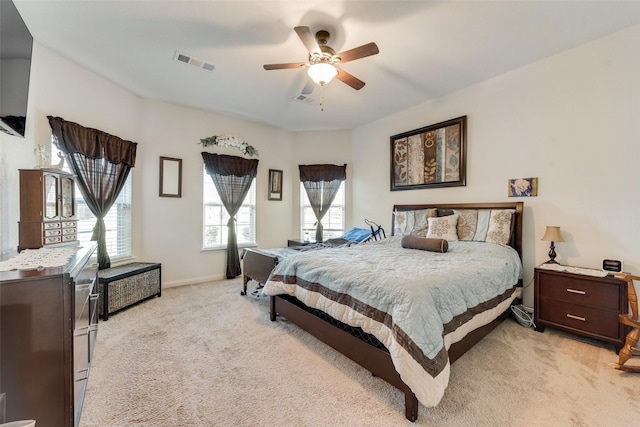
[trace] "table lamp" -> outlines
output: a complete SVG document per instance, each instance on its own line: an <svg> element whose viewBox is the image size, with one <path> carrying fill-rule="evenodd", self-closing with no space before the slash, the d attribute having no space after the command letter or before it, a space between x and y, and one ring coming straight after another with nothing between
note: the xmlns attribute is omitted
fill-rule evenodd
<svg viewBox="0 0 640 427"><path fill-rule="evenodd" d="M550 259L544 263L558 264L555 260L556 254L555 249L554 242L564 242L560 230L560 226L547 226L545 233L541 240L544 241L551 241L549 255Z"/></svg>

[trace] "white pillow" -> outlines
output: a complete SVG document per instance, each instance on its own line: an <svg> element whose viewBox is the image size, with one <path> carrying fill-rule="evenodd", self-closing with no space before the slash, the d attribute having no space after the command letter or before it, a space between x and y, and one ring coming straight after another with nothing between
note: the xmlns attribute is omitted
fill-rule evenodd
<svg viewBox="0 0 640 427"><path fill-rule="evenodd" d="M448 241L458 241L457 229L458 215L455 214L442 217L428 218L428 229L426 237L429 238L438 238L445 239Z"/></svg>

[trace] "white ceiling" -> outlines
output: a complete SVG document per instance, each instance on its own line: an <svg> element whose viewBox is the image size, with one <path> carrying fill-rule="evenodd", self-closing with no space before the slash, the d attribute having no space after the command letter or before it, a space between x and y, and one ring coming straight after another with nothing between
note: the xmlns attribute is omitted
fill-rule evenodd
<svg viewBox="0 0 640 427"><path fill-rule="evenodd" d="M330 1L191 1L13 0L34 38L40 43L142 97L174 103L296 131L351 129L458 90L633 25L640 24L640 1ZM342 68L365 82L367 86L357 91L336 79L323 88L317 87L310 97L317 102L323 99L323 107L294 100L306 82L306 70L300 69L264 71L262 64L307 61L307 50L292 28L301 25L310 27L314 34L318 29L328 29L332 36L329 45L339 52L373 41L379 46L380 54L344 64ZM212 73L174 61L176 50L209 62L217 67Z"/></svg>

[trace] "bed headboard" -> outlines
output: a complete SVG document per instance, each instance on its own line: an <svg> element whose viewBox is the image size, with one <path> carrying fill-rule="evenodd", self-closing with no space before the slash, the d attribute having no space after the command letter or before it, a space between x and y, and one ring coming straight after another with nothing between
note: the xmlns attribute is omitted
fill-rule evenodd
<svg viewBox="0 0 640 427"><path fill-rule="evenodd" d="M452 214L453 209L514 209L514 228L510 244L518 253L522 260L522 236L523 214L523 202L497 202L493 203L487 202L481 203L464 203L442 204L422 204L400 205L394 205L393 211L405 211L434 208L438 208L438 215L441 216ZM395 218L392 213L392 223L391 234L393 234L395 227Z"/></svg>

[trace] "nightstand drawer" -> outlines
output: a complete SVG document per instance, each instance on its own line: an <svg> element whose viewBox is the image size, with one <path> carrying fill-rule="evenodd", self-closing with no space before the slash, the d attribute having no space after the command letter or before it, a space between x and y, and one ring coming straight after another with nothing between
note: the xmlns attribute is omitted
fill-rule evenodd
<svg viewBox="0 0 640 427"><path fill-rule="evenodd" d="M619 335L619 324L617 316L617 311L613 312L591 307L583 306L557 300L543 298L543 304L539 304L540 316L547 323L551 325L563 326L606 337L617 339Z"/></svg>
<svg viewBox="0 0 640 427"><path fill-rule="evenodd" d="M617 311L619 307L619 286L585 280L575 280L569 279L565 276L559 276L552 274L546 274L544 280L540 285L539 293L541 297L561 300L574 304L586 305L606 309Z"/></svg>

